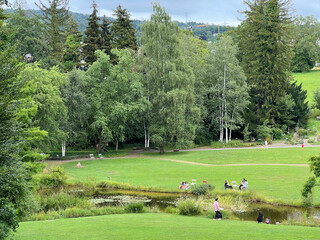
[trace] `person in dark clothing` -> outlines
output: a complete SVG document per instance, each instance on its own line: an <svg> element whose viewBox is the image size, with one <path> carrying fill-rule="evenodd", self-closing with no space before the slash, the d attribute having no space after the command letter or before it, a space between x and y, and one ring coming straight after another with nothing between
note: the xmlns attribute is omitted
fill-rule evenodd
<svg viewBox="0 0 320 240"><path fill-rule="evenodd" d="M225 180L224 188L225 190L228 189L233 189L231 185L230 187L228 180Z"/></svg>
<svg viewBox="0 0 320 240"><path fill-rule="evenodd" d="M263 223L263 214L264 213L260 212L259 213L257 220L258 223Z"/></svg>

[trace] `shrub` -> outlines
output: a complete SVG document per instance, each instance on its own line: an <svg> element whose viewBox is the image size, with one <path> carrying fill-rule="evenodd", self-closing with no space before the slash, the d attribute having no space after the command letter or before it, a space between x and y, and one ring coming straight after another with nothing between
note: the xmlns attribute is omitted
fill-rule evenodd
<svg viewBox="0 0 320 240"><path fill-rule="evenodd" d="M61 187L66 185L67 175L66 177L65 171L63 168L59 167L54 167L56 168L52 168L48 173L38 175L38 180L40 184L40 186L47 187L56 187L61 188Z"/></svg>
<svg viewBox="0 0 320 240"><path fill-rule="evenodd" d="M15 210L12 205L12 204L7 201L3 199L0 199L0 239L4 239L8 237L11 230L15 231L18 226L18 219L16 213L15 215Z"/></svg>
<svg viewBox="0 0 320 240"><path fill-rule="evenodd" d="M197 186L193 191L192 189L192 193L199 196L200 195L205 195L207 192L208 191L215 189L215 187L213 185L209 184L201 184L203 185Z"/></svg>
<svg viewBox="0 0 320 240"><path fill-rule="evenodd" d="M299 128L297 132L300 138L301 137L306 136L308 133L309 132L305 129L301 128Z"/></svg>
<svg viewBox="0 0 320 240"><path fill-rule="evenodd" d="M125 211L127 213L143 213L144 211L144 203L140 202L135 202L131 203L130 202L127 206L126 204Z"/></svg>
<svg viewBox="0 0 320 240"><path fill-rule="evenodd" d="M310 143L314 143L315 141L315 139L308 139L308 141L306 142Z"/></svg>
<svg viewBox="0 0 320 240"><path fill-rule="evenodd" d="M46 212L50 210L63 210L68 208L77 207L88 209L93 205L90 202L85 199L76 197L77 196L67 194L65 193L57 193L59 194L55 194L48 196L41 196L40 200L39 198L40 208Z"/></svg>
<svg viewBox="0 0 320 240"><path fill-rule="evenodd" d="M282 130L278 128L274 128L270 129L272 130L272 135L274 140L278 140L282 139Z"/></svg>
<svg viewBox="0 0 320 240"><path fill-rule="evenodd" d="M166 207L165 212L171 214L179 214L180 212L181 211L177 208L171 206L167 206L169 207Z"/></svg>
<svg viewBox="0 0 320 240"><path fill-rule="evenodd" d="M181 216L182 215L193 216L201 214L202 210L201 210L200 206L197 205L195 201L187 199L188 200L182 200L178 202L177 206L180 211Z"/></svg>

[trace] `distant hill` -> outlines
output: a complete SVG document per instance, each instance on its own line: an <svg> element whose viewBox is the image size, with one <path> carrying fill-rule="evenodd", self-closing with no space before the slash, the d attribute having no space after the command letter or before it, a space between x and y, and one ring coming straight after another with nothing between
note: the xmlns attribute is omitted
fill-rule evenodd
<svg viewBox="0 0 320 240"><path fill-rule="evenodd" d="M196 36L203 40L209 41L213 41L216 40L218 32L222 33L229 30L234 29L234 27L227 26L211 25L203 23L191 22L185 23L177 21L176 21L179 27L179 28L191 30L194 32L194 36ZM69 11L78 23L79 25L79 29L83 34L87 26L87 18L90 16L87 14L85 14L73 12ZM137 33L138 42L140 42L141 30L141 25L146 21L144 20L134 20L134 28L136 29ZM28 10L30 16L35 15L42 15L42 11L40 10ZM14 12L14 10L6 10L6 12ZM109 18L111 22L114 21L114 18Z"/></svg>

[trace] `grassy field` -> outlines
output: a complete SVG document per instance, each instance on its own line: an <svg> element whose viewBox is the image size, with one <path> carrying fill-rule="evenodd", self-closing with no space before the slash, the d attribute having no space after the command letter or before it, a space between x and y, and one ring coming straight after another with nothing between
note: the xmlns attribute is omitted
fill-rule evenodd
<svg viewBox="0 0 320 240"><path fill-rule="evenodd" d="M302 185L310 175L309 166L276 166L254 165L232 166L202 166L156 159L151 157L146 156L142 158L115 159L99 160L93 161L91 160L82 162L83 168L75 168L75 162L70 162L62 165L66 170L69 177L70 181L94 181L98 182L110 178L114 181L126 183L136 186L150 186L157 188L172 190L177 190L180 182L196 179L199 184L204 180L211 184L215 185L217 189L223 189L224 180L228 179L230 182L234 180L239 183L244 176L248 180L250 189L263 194L274 199L282 199L288 201L296 201L300 199ZM224 158L231 159L229 163L233 163L238 162L232 158L237 158L240 163L284 163L288 164L293 163L307 163L308 156L319 154L319 148L306 148L304 152L297 148L291 148L287 149L271 149L267 152L252 150L211 151L191 152L186 152L174 154L160 155L165 158L189 160L201 162L207 159L206 162L215 163L220 163L224 162L218 157L220 153ZM320 200L320 194L318 191L315 196L315 200ZM287 157L281 158L281 153L290 155ZM259 156L259 153L264 154L270 154L265 157ZM275 156L279 156L275 162Z"/></svg>
<svg viewBox="0 0 320 240"><path fill-rule="evenodd" d="M293 73L293 76L296 81L297 79L297 83L299 84L302 83L302 87L305 91L306 89L308 93L307 101L309 101L309 104L313 102L313 92L318 88L320 88L320 70L314 70L309 72L303 73Z"/></svg>
<svg viewBox="0 0 320 240"><path fill-rule="evenodd" d="M269 150L253 149L246 149L224 150L197 151L179 152L171 152L164 155L160 155L157 153L148 153L143 155L154 157L170 159L174 159L188 161L211 164L242 164L253 163L257 164L262 163L271 163L294 164L307 164L310 156L318 155L320 152L320 148L305 148L303 152L300 148L274 148Z"/></svg>
<svg viewBox="0 0 320 240"><path fill-rule="evenodd" d="M40 240L44 239L48 240L65 239L71 240L75 239L79 240L112 239L123 240L132 239L151 239L155 240L159 239L210 239L239 240L243 239L247 240L266 239L288 239L292 240L299 239L319 239L320 229L318 228L290 226L258 224L254 222L246 222L225 220L219 221L213 221L212 219L201 217L187 217L175 215L163 214L127 214L123 215L112 215L93 217L70 219L60 219L53 221L29 222L21 223L14 239L19 240Z"/></svg>

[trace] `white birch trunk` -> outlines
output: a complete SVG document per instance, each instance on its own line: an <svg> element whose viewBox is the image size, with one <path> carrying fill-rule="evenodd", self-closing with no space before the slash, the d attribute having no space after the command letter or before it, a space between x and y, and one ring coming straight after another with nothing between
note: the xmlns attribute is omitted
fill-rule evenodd
<svg viewBox="0 0 320 240"><path fill-rule="evenodd" d="M227 109L226 94L226 65L224 65L224 79L223 94L224 111L224 117L227 116ZM226 130L226 135L225 133L226 137L225 135L226 139L226 143L228 143L228 128L224 129Z"/></svg>
<svg viewBox="0 0 320 240"><path fill-rule="evenodd" d="M146 135L148 135L147 140L147 148L151 147L150 146L150 132L148 130L148 134Z"/></svg>
<svg viewBox="0 0 320 240"><path fill-rule="evenodd" d="M66 149L66 144L64 140L62 143L62 157L65 157Z"/></svg>
<svg viewBox="0 0 320 240"><path fill-rule="evenodd" d="M147 132L145 122L144 125L144 129L145 143L145 150L147 147Z"/></svg>

